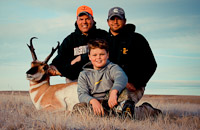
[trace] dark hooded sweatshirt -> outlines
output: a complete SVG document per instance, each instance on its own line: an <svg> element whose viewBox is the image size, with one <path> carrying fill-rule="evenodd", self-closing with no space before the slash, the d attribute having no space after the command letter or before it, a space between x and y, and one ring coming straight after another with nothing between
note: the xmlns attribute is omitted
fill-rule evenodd
<svg viewBox="0 0 200 130"><path fill-rule="evenodd" d="M87 63L89 61L88 56L88 49L87 44L89 40L99 38L107 38L105 37L109 34L106 31L99 29L96 28L95 23L92 29L89 31L87 36L82 34L82 33L79 29L76 23L75 22L75 27L76 27L75 31L66 37L60 46L58 50L58 52L57 56L53 59L52 64L53 65L55 66L62 75L63 76L72 80L73 80L77 79L79 74L82 69L83 65ZM71 65L71 61L77 57L77 56L81 55L81 61L76 63L73 65Z"/></svg>
<svg viewBox="0 0 200 130"><path fill-rule="evenodd" d="M137 88L145 87L147 83L156 70L157 65L154 57L150 47L146 39L140 34L135 32L135 25L131 24L127 24L119 33L118 35L114 36L109 32L110 33L109 38L108 40L110 44L109 47L109 52L110 50L109 57L110 61L117 64L124 70L128 77L128 82L133 83L133 85Z"/></svg>

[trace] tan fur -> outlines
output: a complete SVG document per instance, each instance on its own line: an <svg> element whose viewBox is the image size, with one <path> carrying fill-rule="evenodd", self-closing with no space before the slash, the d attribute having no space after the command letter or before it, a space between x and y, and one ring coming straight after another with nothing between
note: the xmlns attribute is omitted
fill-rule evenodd
<svg viewBox="0 0 200 130"><path fill-rule="evenodd" d="M27 76L27 79L30 80L30 89L29 91L31 99L36 108L36 109L41 110L41 109L50 110L66 109L70 111L71 111L74 105L75 104L79 102L78 100L77 91L77 82L73 83L65 84L49 85L50 76L48 72L49 67L47 63L51 57L58 48L60 43L58 41L58 44L56 48L52 48L51 52L43 62L37 60L37 57L35 53L32 41L33 39L37 39L36 37L32 37L30 40L30 45L27 44L32 56L33 60L31 64L31 68L26 72Z"/></svg>
<svg viewBox="0 0 200 130"><path fill-rule="evenodd" d="M66 103L65 101L65 98L68 96L62 95L61 96L60 94L61 98L58 98L56 94L56 92L60 91L60 92L64 91L64 93L67 93L65 88L69 87L74 87L76 88L77 84L77 82L65 84L49 85L48 81L47 83L41 85L35 88L31 89L33 87L37 85L39 85L35 83L31 85L30 86L30 90L29 92L32 98L32 101L34 105L35 105L38 110L44 109L45 110L56 110L60 109L64 110L68 108L65 107L71 105ZM76 92L73 93L75 94L72 98L70 99L77 98L76 102L74 102L74 104L78 103L78 98L76 97ZM63 106L63 102L65 102L65 104ZM75 88L74 91L76 91L76 89ZM70 110L71 112L71 109L67 109ZM35 93L37 94L34 94Z"/></svg>

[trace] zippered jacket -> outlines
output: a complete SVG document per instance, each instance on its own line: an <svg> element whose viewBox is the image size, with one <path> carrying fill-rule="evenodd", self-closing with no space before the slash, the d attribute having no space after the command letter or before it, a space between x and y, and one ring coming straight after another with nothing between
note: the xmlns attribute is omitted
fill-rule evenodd
<svg viewBox="0 0 200 130"><path fill-rule="evenodd" d="M66 37L58 49L58 53L56 57L53 60L51 64L52 65L54 65L62 75L63 76L73 80L77 79L79 74L82 69L83 65L89 62L88 53L88 49L87 44L89 40L99 38L107 38L105 37L109 34L105 31L100 29L96 29L95 22L93 28L89 31L87 36L82 34L82 33L79 29L76 23L75 22L75 27L76 27L75 31ZM76 63L73 65L71 65L71 61L80 55L81 57L81 61Z"/></svg>
<svg viewBox="0 0 200 130"><path fill-rule="evenodd" d="M123 89L125 88L128 81L128 79L126 75L122 69L116 64L114 64L108 60L105 66L99 70L94 70L92 65L91 62L87 63L83 68L83 70L80 74L78 80L78 90L77 88L78 93L78 97L80 102L84 102L89 103L91 99L96 98L94 99L100 100L104 98L109 91L114 89L118 90L118 94L120 94Z"/></svg>
<svg viewBox="0 0 200 130"><path fill-rule="evenodd" d="M114 36L109 31L109 36L108 40L109 46L109 60L114 63L117 64L124 70L128 77L128 82L133 83L133 85L137 88L145 87L147 83L154 73L157 67L157 64L148 42L147 41L141 34L135 32L135 25L131 24L127 24L119 33L118 35Z"/></svg>

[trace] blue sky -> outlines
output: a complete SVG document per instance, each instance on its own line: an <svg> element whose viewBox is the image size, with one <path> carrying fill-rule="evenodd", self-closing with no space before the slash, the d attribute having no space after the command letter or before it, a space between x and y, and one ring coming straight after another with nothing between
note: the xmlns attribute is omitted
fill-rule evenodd
<svg viewBox="0 0 200 130"><path fill-rule="evenodd" d="M138 1L134 0L100 0L42 0L8 0L0 2L0 73L0 90L29 90L29 83L26 79L25 73L30 67L30 63L32 59L31 55L26 44L29 43L30 38L34 36L39 37L34 42L35 49L39 60L44 60L50 52L52 47L57 45L57 41L63 42L61 41L75 29L74 25L76 18L76 9L82 5L89 5L93 10L94 18L97 23L97 28L108 30L108 26L106 22L108 11L111 7L118 6L123 8L126 13L127 23L132 23L136 25L136 32L141 33L148 40L156 59L158 66L156 72L148 84L146 88L145 94L185 95L200 95L200 7L199 9L200 1L198 0L142 0ZM52 84L65 83L64 78L58 77L54 77L50 79Z"/></svg>

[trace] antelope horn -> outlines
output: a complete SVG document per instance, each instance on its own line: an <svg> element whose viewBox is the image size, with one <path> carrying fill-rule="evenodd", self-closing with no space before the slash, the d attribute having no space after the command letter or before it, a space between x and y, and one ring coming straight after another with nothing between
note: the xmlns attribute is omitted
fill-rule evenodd
<svg viewBox="0 0 200 130"><path fill-rule="evenodd" d="M54 53L58 48L60 44L59 40L58 43L58 44L56 48L54 49L53 47L52 50L49 56L47 56L47 57L44 61L43 63L46 63L47 65L47 63L51 57L52 57Z"/></svg>
<svg viewBox="0 0 200 130"><path fill-rule="evenodd" d="M33 46L32 41L33 39L37 39L37 37L32 37L30 40L30 45L27 44L27 45L29 48L30 49L33 60L34 61L38 60L37 59L37 57L34 50L35 50Z"/></svg>

